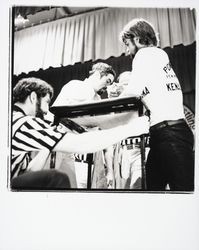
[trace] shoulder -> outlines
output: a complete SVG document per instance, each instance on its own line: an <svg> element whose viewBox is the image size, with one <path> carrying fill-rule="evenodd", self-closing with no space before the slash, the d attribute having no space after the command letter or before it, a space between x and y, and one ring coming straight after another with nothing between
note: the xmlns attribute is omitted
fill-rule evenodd
<svg viewBox="0 0 199 250"><path fill-rule="evenodd" d="M63 86L62 89L63 90L69 88L69 87L78 86L84 82L80 80L72 80L70 81Z"/></svg>
<svg viewBox="0 0 199 250"><path fill-rule="evenodd" d="M33 116L25 116L21 118L22 122L21 123L26 126L27 126L28 129L39 130L51 128L51 124L48 122L43 120L43 119Z"/></svg>
<svg viewBox="0 0 199 250"><path fill-rule="evenodd" d="M133 61L133 65L139 65L142 67L144 66L142 65L147 65L147 67L152 67L157 64L157 65L169 60L168 57L167 53L162 49L155 47L146 47L148 48L143 48L138 51Z"/></svg>
<svg viewBox="0 0 199 250"><path fill-rule="evenodd" d="M147 59L147 58L149 59L155 57L168 57L166 52L162 49L155 47L148 47L146 48L140 49L137 53L137 58L143 58Z"/></svg>
<svg viewBox="0 0 199 250"><path fill-rule="evenodd" d="M18 132L23 133L29 131L38 130L42 130L46 129L50 127L50 125L46 123L42 120L39 118L38 118L31 116L26 115L20 116L19 117L19 112L17 112L13 114L12 129L12 136L13 136Z"/></svg>
<svg viewBox="0 0 199 250"><path fill-rule="evenodd" d="M67 92L71 91L75 91L77 89L82 85L83 81L79 80L72 80L70 81L63 86L60 93L63 94L67 94Z"/></svg>
<svg viewBox="0 0 199 250"><path fill-rule="evenodd" d="M39 125L41 129L45 129L53 127L51 126L51 122L47 121L37 117L31 117L30 115L29 120L29 121L36 125L36 128L38 128L38 124Z"/></svg>

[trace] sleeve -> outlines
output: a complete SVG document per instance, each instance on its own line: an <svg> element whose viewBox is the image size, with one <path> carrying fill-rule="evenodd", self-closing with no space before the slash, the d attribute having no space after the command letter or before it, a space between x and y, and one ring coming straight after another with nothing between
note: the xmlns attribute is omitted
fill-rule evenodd
<svg viewBox="0 0 199 250"><path fill-rule="evenodd" d="M14 136L12 145L15 150L25 151L27 152L38 151L45 148L52 150L55 146L62 138L66 133L66 132L59 129L55 126L53 127L44 121L39 118L34 118L32 117L26 121L16 132Z"/></svg>
<svg viewBox="0 0 199 250"><path fill-rule="evenodd" d="M133 70L131 75L129 83L125 90L125 92L129 94L130 95L141 96L142 91L143 87L141 86L143 86L142 82L141 75L137 72Z"/></svg>
<svg viewBox="0 0 199 250"><path fill-rule="evenodd" d="M132 65L132 70L130 78L129 83L125 88L122 94L126 96L131 96L129 95L137 96L141 96L144 88L147 83L147 78L150 74L150 67L147 61L147 58L144 58L142 54L140 53L139 52L139 56L134 58Z"/></svg>

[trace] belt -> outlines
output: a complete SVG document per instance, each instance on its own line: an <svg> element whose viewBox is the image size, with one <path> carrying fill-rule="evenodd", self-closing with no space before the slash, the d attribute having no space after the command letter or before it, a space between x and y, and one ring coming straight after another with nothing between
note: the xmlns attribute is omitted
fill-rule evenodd
<svg viewBox="0 0 199 250"><path fill-rule="evenodd" d="M180 119L176 120L171 120L163 121L154 125L150 127L150 132L152 132L166 127L175 125L183 123L185 123L185 119Z"/></svg>

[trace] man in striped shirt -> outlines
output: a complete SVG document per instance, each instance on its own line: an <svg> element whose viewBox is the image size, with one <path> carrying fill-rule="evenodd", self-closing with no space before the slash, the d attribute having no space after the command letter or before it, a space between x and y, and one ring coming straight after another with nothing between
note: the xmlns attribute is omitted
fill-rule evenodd
<svg viewBox="0 0 199 250"><path fill-rule="evenodd" d="M49 104L53 95L53 90L51 86L44 81L36 78L24 78L18 82L13 91L13 104L12 137L12 149L11 172L11 188L32 189L63 189L70 188L70 184L67 176L66 175L55 170L42 170L51 151L56 151L76 153L92 153L103 149L117 142L130 136L133 130L135 135L139 135L148 132L148 123L147 118L143 118L135 119L128 124L114 128L101 131L94 131L81 134L76 134L68 132L66 133L64 129L59 126L52 126L43 120L43 116L49 111ZM37 152L37 155L31 160L31 152Z"/></svg>
<svg viewBox="0 0 199 250"><path fill-rule="evenodd" d="M53 88L44 81L34 78L30 78L28 79L23 79L15 86L13 93L13 102L14 104L13 109L12 132L12 149L11 172L11 184L12 188L28 188L33 189L48 188L46 189L57 188L63 189L70 187L70 184L67 176L55 170L42 170L51 151L58 141L63 137L64 133L57 130L57 128L52 126L43 120L43 116L47 113L50 100L53 94ZM31 160L31 153L36 151L37 155Z"/></svg>

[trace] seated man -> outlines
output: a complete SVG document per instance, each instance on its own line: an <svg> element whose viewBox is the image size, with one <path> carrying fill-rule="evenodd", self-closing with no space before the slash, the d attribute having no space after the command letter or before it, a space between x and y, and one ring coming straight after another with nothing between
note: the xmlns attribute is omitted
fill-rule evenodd
<svg viewBox="0 0 199 250"><path fill-rule="evenodd" d="M42 114L46 114L49 109L49 104L53 95L53 90L51 86L44 81L36 78L24 78L17 83L13 91L13 103L12 136L12 142L11 177L11 188L18 189L68 189L70 186L67 176L55 170L42 170L45 163L51 151L61 152L82 153L92 153L103 149L131 135L137 135L149 132L148 131L148 119L145 117L134 119L127 124L110 129L98 131L87 132L80 134L76 134L65 131L60 125L56 126L52 126L42 119ZM33 152L39 152L32 160L29 155Z"/></svg>
<svg viewBox="0 0 199 250"><path fill-rule="evenodd" d="M101 96L106 90L108 86L111 86L116 75L115 71L113 70L112 66L102 62L97 62L99 63L93 64L91 71L89 73L89 77L83 81L79 80L72 80L63 86L60 92L53 105L54 106L63 105L78 104L82 102L86 102L98 100L101 100ZM101 156L101 152L95 153L100 155L93 155L93 161L89 155L89 159L92 163L93 173L94 175L92 188L103 188L107 186L106 184L102 185L98 185L98 173L104 173L104 164L101 158L105 158L106 166L108 170L108 177L111 173L112 166L109 166L109 162L106 158L109 153L108 147L105 151L104 157ZM87 188L87 184L88 164L88 157L85 155L77 155L73 161L75 165L76 176L77 184L78 188ZM99 166L96 169L95 165ZM72 165L72 159L71 162Z"/></svg>
<svg viewBox="0 0 199 250"><path fill-rule="evenodd" d="M87 102L95 100L99 100L101 99L99 93L101 94L106 91L107 87L108 86L112 84L115 77L115 72L111 66L105 63L100 63L93 64L92 69L89 73L90 74L88 78L87 77L84 81L78 80L72 80L63 86L58 96L52 106L60 106L79 103L83 102Z"/></svg>

